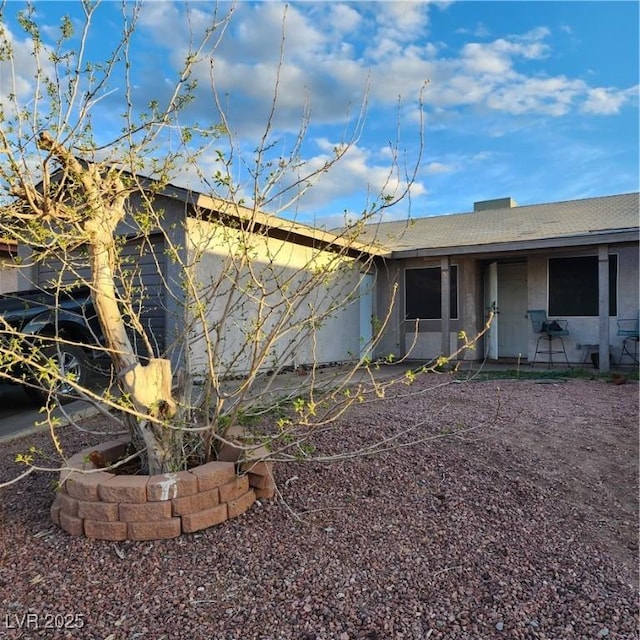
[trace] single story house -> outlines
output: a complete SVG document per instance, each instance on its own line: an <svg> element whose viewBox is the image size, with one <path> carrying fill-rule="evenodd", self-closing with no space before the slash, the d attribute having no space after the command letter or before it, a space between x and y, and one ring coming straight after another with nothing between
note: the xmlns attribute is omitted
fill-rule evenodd
<svg viewBox="0 0 640 640"><path fill-rule="evenodd" d="M365 354L427 360L454 353L461 344L461 331L472 337L483 330L491 311L495 313L489 331L475 350L464 351L459 357L466 360L498 359L533 361L537 338L527 311L542 308L551 317L567 320L569 335L564 338L569 362L581 363L595 350L606 370L610 355L619 360L623 339L617 335L617 319L637 318L639 305L639 193L634 193L520 207L510 198L475 203L473 212L366 225L356 239L260 213L170 185L153 197L162 217L151 235L143 234L134 214L123 226L126 285L138 289L143 322L155 351L204 374L213 365L227 374L249 372L258 354L258 337L269 333L280 318L286 318L261 365L271 369L357 360ZM30 267L21 270L20 287L44 286L58 279L71 281L86 269L86 256L77 251L77 264L64 267L58 260L32 261L32 248L20 246L20 255ZM292 290L305 291L292 309L290 303ZM190 347L185 351L178 337L187 329ZM132 212L143 206L135 194L129 201ZM381 341L371 350L370 341L380 331ZM204 304L192 305L195 292ZM316 278L324 270L333 277Z"/></svg>
<svg viewBox="0 0 640 640"><path fill-rule="evenodd" d="M476 350L463 352L459 357L469 360L483 359L533 361L538 335L534 332L528 310L545 310L550 318L566 319L569 335L563 338L570 363L586 362L591 352L596 352L604 370L611 359L620 360L623 338L617 335L618 320L638 318L639 298L639 193L625 194L519 207L511 197L475 203L472 212L369 225L359 239L365 243L375 242L389 250L377 284L378 314L383 313L396 286L398 293L394 306L394 322L389 325L379 350L418 359L429 359L453 353L462 344L459 335L463 330L470 338L482 331L491 312L495 312L489 329ZM537 361L546 361L547 354L537 354Z"/></svg>

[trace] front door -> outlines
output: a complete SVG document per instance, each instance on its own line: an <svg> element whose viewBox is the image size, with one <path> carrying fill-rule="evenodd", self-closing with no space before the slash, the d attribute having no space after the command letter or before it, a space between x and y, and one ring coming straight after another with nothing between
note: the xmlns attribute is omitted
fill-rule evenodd
<svg viewBox="0 0 640 640"><path fill-rule="evenodd" d="M486 355L489 359L506 358L526 358L529 334L529 322L526 315L528 298L527 283L527 263L501 263L493 262L487 267L485 283L485 308L488 316L490 312L494 312L493 318L486 341Z"/></svg>
<svg viewBox="0 0 640 640"><path fill-rule="evenodd" d="M528 292L527 287L527 263L504 263L498 265L498 291L499 309L498 356L504 358L527 358L529 332L530 328L527 313Z"/></svg>

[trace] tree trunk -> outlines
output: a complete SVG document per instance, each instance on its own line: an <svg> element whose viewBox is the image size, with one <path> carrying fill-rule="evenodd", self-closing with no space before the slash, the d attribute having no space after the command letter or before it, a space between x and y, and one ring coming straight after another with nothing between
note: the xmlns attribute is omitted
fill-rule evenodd
<svg viewBox="0 0 640 640"><path fill-rule="evenodd" d="M181 430L171 427L171 420L176 414L176 403L172 395L172 368L169 359L151 358L147 365L142 365L131 344L117 299L114 273L116 258L115 230L118 222L124 215L124 208L117 210L102 206L84 225L88 235L91 260L94 304L117 375L121 389L130 399L136 414L129 422L132 433L132 440L137 447L142 443L146 450L143 459L150 475L178 470L182 464Z"/></svg>
<svg viewBox="0 0 640 640"><path fill-rule="evenodd" d="M171 427L171 421L176 415L176 404L172 395L172 374L170 360L153 358L143 366L130 341L118 302L115 284L115 268L117 256L116 228L126 215L125 205L131 190L126 187L117 171L91 164L87 166L80 163L76 157L48 132L43 131L38 138L39 148L50 152L60 163L74 184L67 203L58 194L25 192L24 197L32 204L41 203L41 215L52 216L62 223L67 222L81 226L90 251L93 301L122 392L130 399L134 411L129 422L132 440L137 447L144 446L143 463L150 474L179 470L182 462L181 431Z"/></svg>

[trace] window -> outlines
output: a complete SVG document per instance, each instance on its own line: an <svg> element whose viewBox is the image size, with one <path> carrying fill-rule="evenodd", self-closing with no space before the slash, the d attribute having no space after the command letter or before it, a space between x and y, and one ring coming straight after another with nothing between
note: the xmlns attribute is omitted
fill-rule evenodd
<svg viewBox="0 0 640 640"><path fill-rule="evenodd" d="M549 259L549 316L599 316L598 256L587 256L584 257ZM617 256L612 254L609 258L609 316L617 316Z"/></svg>
<svg viewBox="0 0 640 640"><path fill-rule="evenodd" d="M441 319L442 315L441 306L441 270L439 266L430 268L408 269L405 272L405 301L406 319ZM457 266L453 265L450 269L450 319L458 318L457 297Z"/></svg>

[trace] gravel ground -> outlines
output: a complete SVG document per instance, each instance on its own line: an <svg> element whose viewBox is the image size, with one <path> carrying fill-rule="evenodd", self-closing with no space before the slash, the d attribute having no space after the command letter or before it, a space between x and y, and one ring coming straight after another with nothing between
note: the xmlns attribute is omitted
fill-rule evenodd
<svg viewBox="0 0 640 640"><path fill-rule="evenodd" d="M53 497L51 475L32 476L1 492L0 638L56 638L128 640L373 639L622 639L638 637L637 535L638 507L638 383L616 385L600 380L574 380L542 384L531 381L485 381L432 388L447 378L428 376L377 404L358 406L336 431L317 437L318 452L339 452L418 424L412 433L424 438L449 430L455 435L332 465L314 463L278 465L276 472L281 498L258 504L240 518L203 532L168 541L113 543L74 538L50 525L48 510ZM13 457L33 443L47 448L45 434L2 446L0 476L4 481L16 473ZM62 438L69 452L101 440L65 427Z"/></svg>

